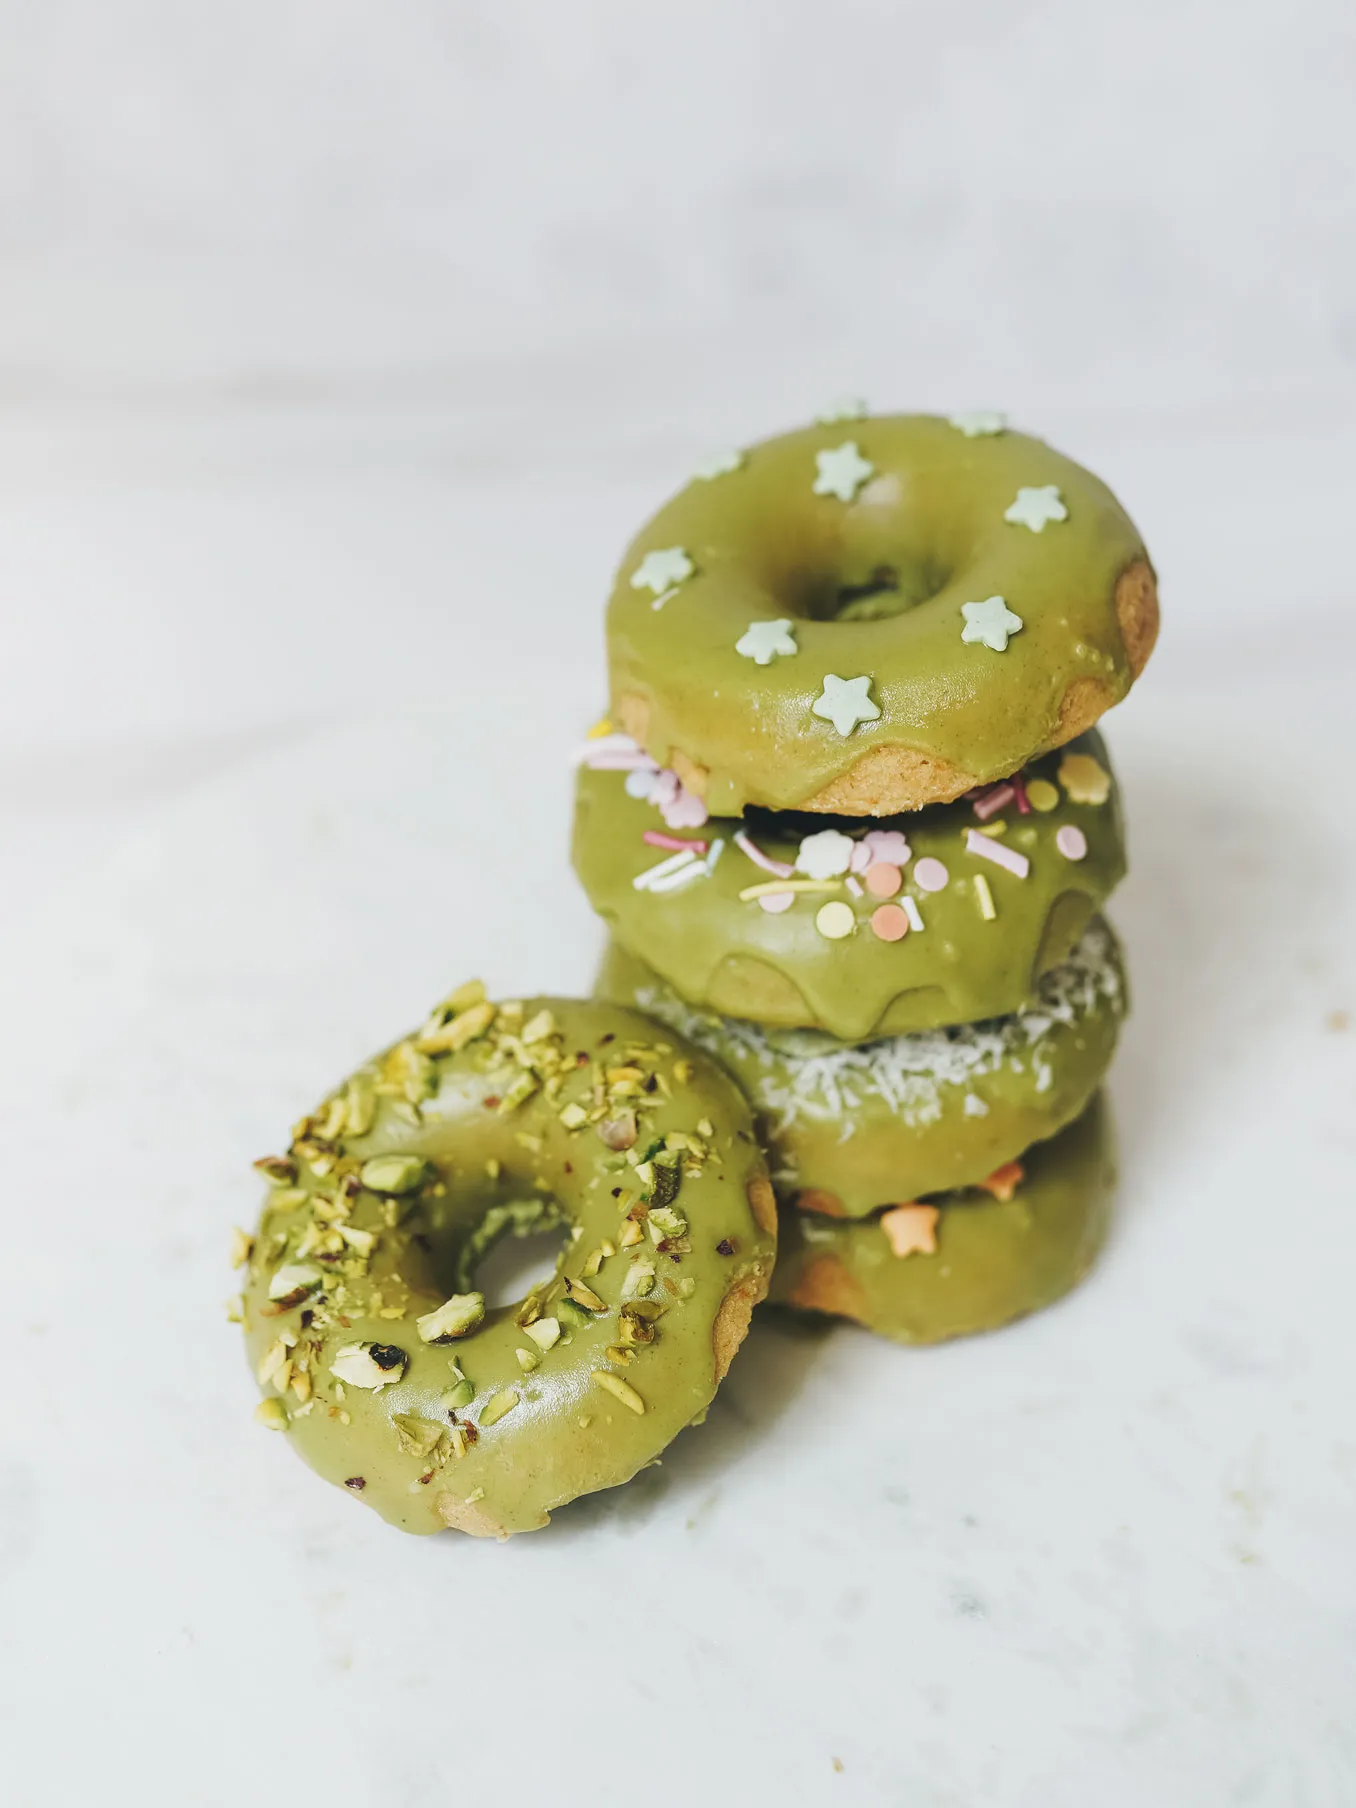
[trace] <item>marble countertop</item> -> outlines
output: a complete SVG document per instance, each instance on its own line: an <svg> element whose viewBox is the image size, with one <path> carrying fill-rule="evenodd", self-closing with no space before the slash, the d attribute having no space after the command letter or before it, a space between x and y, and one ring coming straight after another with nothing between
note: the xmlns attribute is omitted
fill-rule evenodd
<svg viewBox="0 0 1356 1808"><path fill-rule="evenodd" d="M847 1327L813 1335L759 1323L709 1418L631 1487L563 1510L550 1530L503 1545L402 1538L317 1481L251 1418L255 1394L225 1309L229 1228L256 1207L250 1163L337 1076L472 970L502 991L586 988L601 936L567 870L568 750L601 694L599 597L631 522L707 447L679 411L663 431L624 438L603 414L540 436L529 460L510 425L376 411L63 412L0 422L7 648L0 684L0 993L11 1316L20 1374L0 1421L0 1794L17 1806L360 1798L396 1808L448 1801L844 1803L950 1808L1345 1808L1356 1798L1356 1436L1351 1278L1356 1257L1356 863L1349 780L1356 621L1347 541L1356 427L1319 407L1246 419L1103 416L1069 407L1042 430L1105 473L1138 517L1163 574L1165 637L1140 691L1106 725L1128 803L1133 871L1111 911L1128 944L1135 1008L1112 1079L1124 1170L1115 1235L1090 1283L1060 1308L999 1335L925 1353L895 1349Z"/></svg>

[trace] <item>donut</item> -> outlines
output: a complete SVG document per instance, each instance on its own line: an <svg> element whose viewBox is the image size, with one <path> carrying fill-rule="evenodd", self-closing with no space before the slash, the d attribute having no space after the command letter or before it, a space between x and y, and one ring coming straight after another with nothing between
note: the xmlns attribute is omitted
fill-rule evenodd
<svg viewBox="0 0 1356 1808"><path fill-rule="evenodd" d="M1033 999L1012 1016L851 1046L813 1031L774 1031L690 1007L642 964L612 943L604 955L595 988L600 997L643 1010L719 1060L750 1099L779 1198L821 1214L858 1219L888 1204L979 1183L1016 1160L1033 1143L1047 1139L1082 1112L1109 1066L1127 1004L1121 950L1108 924L1098 917L1086 930L1067 961L1045 974Z"/></svg>
<svg viewBox="0 0 1356 1808"><path fill-rule="evenodd" d="M651 517L622 557L607 617L612 719L720 817L749 807L882 816L951 800L1073 739L1126 694L1150 655L1159 625L1156 580L1138 532L1105 484L1037 439L1006 430L1000 417L899 415L816 424L717 460Z"/></svg>
<svg viewBox="0 0 1356 1808"><path fill-rule="evenodd" d="M1104 1240L1115 1173L1114 1143L1108 1110L1100 1095L1073 1124L1023 1156L1021 1180L1005 1199L975 1188L944 1194L927 1203L912 1201L867 1220L844 1221L791 1210L782 1213L782 1242L771 1295L772 1302L851 1320L882 1336L903 1344L929 1344L993 1329L1047 1306L1071 1290L1089 1270Z"/></svg>
<svg viewBox="0 0 1356 1808"><path fill-rule="evenodd" d="M573 859L589 899L616 941L694 1006L771 1027L818 1029L843 1041L860 1041L1010 1014L1027 1002L1040 976L1066 959L1082 931L1126 871L1118 796L1105 747L1094 730L1005 782L968 798L874 825L857 819L753 811L743 820L710 819L670 771L661 774L629 738L609 733L585 743L577 779Z"/></svg>
<svg viewBox="0 0 1356 1808"><path fill-rule="evenodd" d="M475 982L447 998L421 1029L357 1072L297 1126L289 1153L259 1163L271 1183L256 1236L239 1244L248 1269L241 1304L248 1355L262 1389L261 1422L285 1432L313 1469L408 1532L456 1529L495 1538L544 1525L556 1506L627 1480L706 1410L769 1282L776 1241L775 1204L746 1101L712 1059L631 1010L550 997L493 1005ZM512 1306L488 1307L476 1271L499 1238L558 1227L567 1239L554 1273Z"/></svg>

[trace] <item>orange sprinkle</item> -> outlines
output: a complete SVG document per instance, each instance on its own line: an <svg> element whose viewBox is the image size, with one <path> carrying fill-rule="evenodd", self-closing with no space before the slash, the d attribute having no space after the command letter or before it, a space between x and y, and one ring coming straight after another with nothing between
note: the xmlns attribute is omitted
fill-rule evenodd
<svg viewBox="0 0 1356 1808"><path fill-rule="evenodd" d="M990 1193L1001 1202L1010 1202L1025 1177L1025 1170L1021 1162L1014 1160L1000 1166L978 1184L979 1188Z"/></svg>
<svg viewBox="0 0 1356 1808"><path fill-rule="evenodd" d="M900 941L910 929L909 919L901 907L894 904L883 904L875 910L870 919L871 928L876 937L886 942Z"/></svg>
<svg viewBox="0 0 1356 1808"><path fill-rule="evenodd" d="M879 1222L895 1256L903 1258L915 1253L932 1254L936 1251L936 1228L940 1215L939 1208L916 1203L911 1203L893 1207L882 1215Z"/></svg>
<svg viewBox="0 0 1356 1808"><path fill-rule="evenodd" d="M884 899L894 897L898 892L902 883L902 875L898 866L887 862L875 862L867 870L864 876L865 888L875 897Z"/></svg>

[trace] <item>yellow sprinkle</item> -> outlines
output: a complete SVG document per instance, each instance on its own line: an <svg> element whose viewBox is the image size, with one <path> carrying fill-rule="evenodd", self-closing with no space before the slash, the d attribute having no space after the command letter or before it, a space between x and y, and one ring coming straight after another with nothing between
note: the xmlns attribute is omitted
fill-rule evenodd
<svg viewBox="0 0 1356 1808"><path fill-rule="evenodd" d="M1047 813L1056 808L1059 801L1059 793L1057 787L1047 780L1038 778L1029 782L1026 788L1028 800L1033 809L1041 813Z"/></svg>
<svg viewBox="0 0 1356 1808"><path fill-rule="evenodd" d="M609 719L605 717L600 719L588 730L586 738L590 740L604 738L612 733L612 725Z"/></svg>
<svg viewBox="0 0 1356 1808"><path fill-rule="evenodd" d="M837 940L852 934L856 925L855 915L850 905L840 900L822 905L815 918L815 927L826 939Z"/></svg>
<svg viewBox="0 0 1356 1808"><path fill-rule="evenodd" d="M985 876L976 874L973 879L973 885L981 916L985 921L993 921L996 917L997 913L989 886Z"/></svg>
<svg viewBox="0 0 1356 1808"><path fill-rule="evenodd" d="M594 1370L591 1375L595 1383L610 1393L630 1410L639 1415L643 1415L646 1410L645 1402L636 1390L619 1377L605 1371Z"/></svg>
<svg viewBox="0 0 1356 1808"><path fill-rule="evenodd" d="M978 825L978 832L991 837L1000 837L1007 833L1008 825L1007 820L1000 819L986 824Z"/></svg>
<svg viewBox="0 0 1356 1808"><path fill-rule="evenodd" d="M749 901L762 896L788 892L820 893L831 892L841 889L840 881L795 880L791 879L758 883L739 891L739 901Z"/></svg>
<svg viewBox="0 0 1356 1808"><path fill-rule="evenodd" d="M1062 758L1057 777L1074 803L1100 805L1108 798L1111 783L1110 776L1097 760L1086 754L1067 754Z"/></svg>

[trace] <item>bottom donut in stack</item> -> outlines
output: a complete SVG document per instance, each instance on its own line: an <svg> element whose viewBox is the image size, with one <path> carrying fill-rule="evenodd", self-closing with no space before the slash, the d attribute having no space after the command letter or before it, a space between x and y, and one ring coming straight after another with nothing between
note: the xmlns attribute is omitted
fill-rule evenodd
<svg viewBox="0 0 1356 1808"><path fill-rule="evenodd" d="M643 964L613 943L604 958L595 989L606 999L636 1006L719 1058L751 1099L781 1205L781 1245L770 1300L849 1318L902 1343L927 1343L994 1328L1055 1301L1087 1273L1103 1238L1114 1169L1109 1113L1097 1090L1109 1065L1127 1002L1120 947L1105 920L1094 918L1066 961L1045 975L1029 1005L1007 1017L850 1045L816 1031L777 1031L691 1007Z"/></svg>

